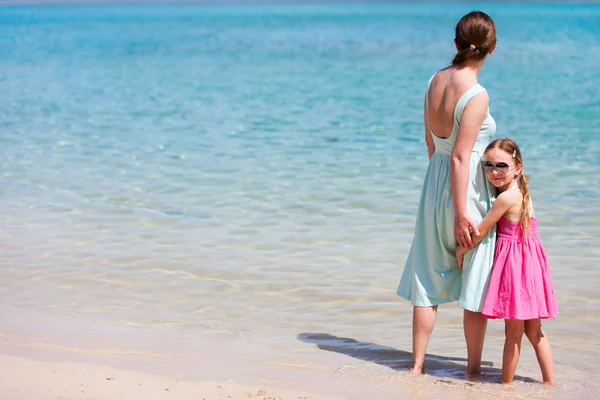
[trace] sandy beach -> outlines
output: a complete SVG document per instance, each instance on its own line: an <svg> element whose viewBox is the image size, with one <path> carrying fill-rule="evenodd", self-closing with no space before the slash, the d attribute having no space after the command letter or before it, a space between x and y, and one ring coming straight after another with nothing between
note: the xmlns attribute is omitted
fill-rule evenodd
<svg viewBox="0 0 600 400"><path fill-rule="evenodd" d="M40 313L10 308L0 308L0 315L6 323L5 330L0 332L0 400L83 399L175 399L179 400L246 399L313 399L334 400L348 397L330 394L347 385L335 370L303 359L283 359L267 349L250 344L243 349L232 336L225 333L217 335L203 335L200 339L191 341L177 333L106 325L82 316L75 317L59 313ZM326 384L330 378L338 382L333 385Z"/></svg>
<svg viewBox="0 0 600 400"><path fill-rule="evenodd" d="M263 399L268 400L291 399L336 400L344 397L319 395L292 388L281 387L286 383L279 385L256 382L220 381L215 382L203 381L181 381L165 376L133 371L128 371L100 365L57 362L43 362L2 354L0 358L0 370L3 378L0 382L0 397L4 400L31 400L60 399L64 400L87 399L146 399L150 400L175 399L179 400L222 399Z"/></svg>
<svg viewBox="0 0 600 400"><path fill-rule="evenodd" d="M269 354L263 354L263 359L250 349L246 352L232 350L229 335L205 336L190 346L194 347L186 357L185 341L175 333L105 325L81 316L75 317L59 313L40 313L0 307L0 315L6 324L0 336L0 399L4 400L145 399L151 400L172 399L182 400L243 399L313 399L336 400L344 397L314 393L296 381L285 378L285 373L278 373L283 379L275 379L270 364L277 364L277 360L269 360Z"/></svg>
<svg viewBox="0 0 600 400"><path fill-rule="evenodd" d="M22 310L2 308L0 314L11 326L0 334L0 400L145 399L209 400L221 399L302 400L372 399L430 399L443 397L447 399L532 399L567 398L570 388L562 384L555 388L547 388L526 375L517 377L517 384L505 387L498 384L499 376L498 360L484 360L484 375L480 380L470 381L464 377L464 358L429 354L427 363L430 373L416 378L405 373L410 354L403 350L326 334L300 334L296 345L282 348L265 344L259 340L244 339L227 334L196 334L192 340L179 332L108 326L86 318L54 313L38 313ZM531 355L525 354L524 363L533 367ZM521 368L531 375L534 368Z"/></svg>
<svg viewBox="0 0 600 400"><path fill-rule="evenodd" d="M170 376L117 368L95 363L92 356L90 362L39 361L31 358L2 354L0 358L0 372L3 378L0 382L0 399L5 400L49 400L136 399L159 400L166 399L189 400L239 399L284 400L322 400L365 399L370 398L368 393L371 389L377 398L394 398L394 391L401 398L422 399L440 397L444 388L449 389L446 398L467 399L480 398L475 391L451 389L452 379L438 380L437 384L431 385L431 379L424 378L419 385L416 377L408 386L407 375L396 380L387 379L374 381L364 376L350 385L341 373L324 370L320 378L310 384L300 373L301 380L279 379L268 379L260 376L269 376L258 364L254 378L245 380L229 379L215 381L193 380L180 380ZM509 392L491 397L484 392L479 394L485 398L512 398ZM282 367L282 378L295 368L289 365ZM347 392L347 395L322 394L331 390ZM323 392L312 392L305 387L312 386ZM58 350L54 348L54 352L68 352L68 349ZM382 385L387 385L387 390L381 390ZM219 360L209 360L217 365Z"/></svg>
<svg viewBox="0 0 600 400"><path fill-rule="evenodd" d="M199 363L194 364L195 353L186 359L167 349L169 342L177 340L172 336L147 336L148 331L96 326L90 320L83 320L87 333L83 335L57 335L51 323L46 333L34 333L32 314L25 312L25 318L16 318L19 332L0 332L0 400L138 399L158 400L163 399L191 400L234 399L258 399L271 400L290 399L335 400L349 397L324 393L340 390L346 383L340 377L344 374L299 360L284 362L267 353L257 357L256 351L230 353L227 343L217 340L205 344L206 348L198 351ZM72 327L78 325L77 321L60 315L47 316L38 315L42 326L55 318L62 323L69 320ZM307 378L306 369L325 379L312 380ZM2 315L14 315L15 310L3 310ZM309 386L317 387L317 392L307 390ZM338 381L333 385L327 385L328 380ZM134 346L135 334L140 342ZM54 336L54 344L47 340ZM65 340L74 345L64 345ZM289 378L295 375L300 379ZM163 371L157 373L147 371Z"/></svg>

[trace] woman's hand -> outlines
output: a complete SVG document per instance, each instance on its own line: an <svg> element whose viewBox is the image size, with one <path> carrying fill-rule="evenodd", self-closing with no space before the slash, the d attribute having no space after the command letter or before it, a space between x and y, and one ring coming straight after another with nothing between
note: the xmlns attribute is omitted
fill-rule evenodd
<svg viewBox="0 0 600 400"><path fill-rule="evenodd" d="M454 234L457 241L459 245L469 249L471 249L475 246L470 235L472 234L478 237L479 233L477 226L470 216L466 213L462 214L456 215L455 219L454 228Z"/></svg>

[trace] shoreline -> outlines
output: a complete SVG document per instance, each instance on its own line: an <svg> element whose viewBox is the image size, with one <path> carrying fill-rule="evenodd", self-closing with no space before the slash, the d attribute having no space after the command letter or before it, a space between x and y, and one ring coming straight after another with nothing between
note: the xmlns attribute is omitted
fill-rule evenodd
<svg viewBox="0 0 600 400"><path fill-rule="evenodd" d="M361 400L365 399L392 400L407 398L423 400L440 398L476 400L491 399L570 398L570 384L586 385L584 377L566 376L559 365L557 388L548 388L537 381L537 365L527 361L520 368L516 386L499 385L498 360L484 361L484 376L477 380L466 379L465 359L444 356L444 352L432 350L426 360L426 375L415 377L405 372L409 353L401 349L324 334L308 334L294 345L281 345L268 340L253 340L230 333L195 333L191 336L182 331L108 326L101 321L78 316L11 308L0 308L4 326L0 332L0 372L4 378L0 383L0 398L4 400L85 399L130 399L141 398L149 400L175 399L180 400L246 399L277 400ZM582 394L595 389L582 387Z"/></svg>
<svg viewBox="0 0 600 400"><path fill-rule="evenodd" d="M176 399L210 400L214 399L323 400L362 399L369 387L359 380L353 384L348 384L336 368L312 359L311 354L284 354L254 341L244 340L231 333L206 333L191 340L190 335L182 331L106 325L102 321L80 316L15 308L1 307L0 314L5 323L0 333L0 372L3 377L0 383L0 396L1 400L88 399L130 399L141 398L149 400ZM357 396L343 396L345 390L357 392ZM331 356L323 353L321 361Z"/></svg>
<svg viewBox="0 0 600 400"><path fill-rule="evenodd" d="M347 398L311 391L289 379L277 379L256 355L262 352L255 348L253 354L237 350L231 345L232 335L203 335L204 348L192 344L187 355L180 352L190 343L182 332L108 325L99 320L67 314L1 307L0 315L4 322L0 335L0 396L1 400L87 399L143 399L151 400L174 399L178 400L247 399L304 399L341 400ZM266 360L270 355L264 354Z"/></svg>

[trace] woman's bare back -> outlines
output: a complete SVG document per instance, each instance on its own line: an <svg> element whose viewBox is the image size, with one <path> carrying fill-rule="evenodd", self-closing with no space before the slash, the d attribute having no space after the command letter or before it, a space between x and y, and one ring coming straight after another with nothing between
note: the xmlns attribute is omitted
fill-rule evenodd
<svg viewBox="0 0 600 400"><path fill-rule="evenodd" d="M427 122L431 133L440 138L446 139L451 135L454 124L454 113L456 105L460 98L468 89L477 84L477 82L472 73L461 69L450 67L438 72L433 79L429 88L427 103L425 113Z"/></svg>

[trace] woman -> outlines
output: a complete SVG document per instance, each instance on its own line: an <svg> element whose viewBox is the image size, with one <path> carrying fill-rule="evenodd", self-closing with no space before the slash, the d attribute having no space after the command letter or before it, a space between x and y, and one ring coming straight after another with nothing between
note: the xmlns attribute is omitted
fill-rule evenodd
<svg viewBox="0 0 600 400"><path fill-rule="evenodd" d="M495 237L495 231L491 231L481 243L474 247L470 235L471 231L478 233L477 226L491 206L492 189L488 184L480 165L480 158L495 132L495 123L488 110L489 98L486 91L476 80L488 54L492 53L496 45L495 25L490 17L483 12L475 11L462 17L456 26L455 35L456 55L450 66L438 72L430 79L424 101L424 122L426 142L430 160L420 200L414 237L397 294L413 303L413 353L410 372L416 374L423 372L426 349L435 323L438 305L458 300L464 311L464 332L467 345L468 359L467 373L470 377L479 374L486 326L486 321L481 312L492 265ZM462 275L456 264L455 251L459 244L473 249L465 256Z"/></svg>

